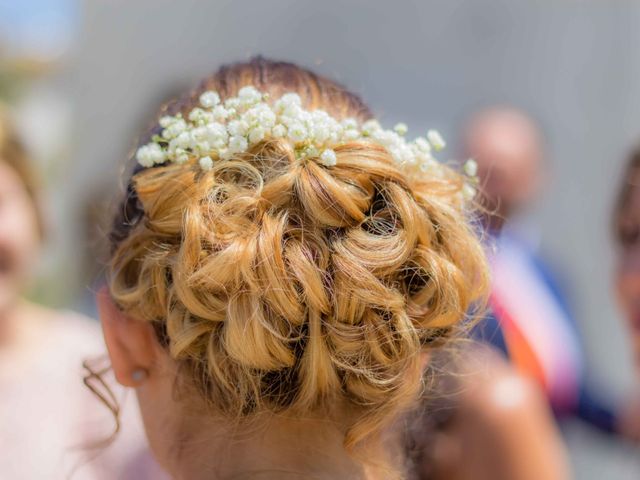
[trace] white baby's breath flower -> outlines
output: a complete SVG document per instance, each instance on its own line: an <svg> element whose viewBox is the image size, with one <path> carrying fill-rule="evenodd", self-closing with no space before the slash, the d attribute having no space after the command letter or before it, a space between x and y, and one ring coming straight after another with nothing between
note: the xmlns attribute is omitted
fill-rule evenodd
<svg viewBox="0 0 640 480"><path fill-rule="evenodd" d="M360 134L361 133L356 130L345 130L342 134L342 139L343 137L345 142L351 142L360 138Z"/></svg>
<svg viewBox="0 0 640 480"><path fill-rule="evenodd" d="M238 91L238 97L242 106L248 107L257 103L262 100L262 95L255 87L251 86L245 86Z"/></svg>
<svg viewBox="0 0 640 480"><path fill-rule="evenodd" d="M171 125L171 124L177 120L177 117L172 116L168 115L164 115L166 116L162 116L159 120L159 125L164 128L166 128Z"/></svg>
<svg viewBox="0 0 640 480"><path fill-rule="evenodd" d="M352 141L358 139L360 136L360 132L354 129L348 129L343 132L343 139L346 141Z"/></svg>
<svg viewBox="0 0 640 480"><path fill-rule="evenodd" d="M207 171L211 170L213 167L213 161L211 157L209 156L205 156L199 159L199 166L200 166L202 170Z"/></svg>
<svg viewBox="0 0 640 480"><path fill-rule="evenodd" d="M300 107L302 102L300 96L295 93L287 93L281 97L278 101L276 101L274 105L276 112L282 113L286 110L291 107Z"/></svg>
<svg viewBox="0 0 640 480"><path fill-rule="evenodd" d="M334 166L337 164L337 157L335 151L331 149L325 149L320 156L320 163L325 166L329 167Z"/></svg>
<svg viewBox="0 0 640 480"><path fill-rule="evenodd" d="M207 131L206 127L202 126L201 126L191 129L190 134L192 139L192 143L197 143L202 141L206 139L208 134Z"/></svg>
<svg viewBox="0 0 640 480"><path fill-rule="evenodd" d="M308 157L311 158L319 157L319 150L313 145L308 145L299 151L299 157L302 158Z"/></svg>
<svg viewBox="0 0 640 480"><path fill-rule="evenodd" d="M226 145L229 136L226 128L223 124L215 122L207 124L204 128L205 132L204 138L209 142L212 147L217 149L222 148Z"/></svg>
<svg viewBox="0 0 640 480"><path fill-rule="evenodd" d="M427 140L423 137L417 137L414 141L415 148L420 152L426 154L431 152L431 146Z"/></svg>
<svg viewBox="0 0 640 480"><path fill-rule="evenodd" d="M381 126L377 120L367 120L362 126L362 131L365 136L374 136L372 135L380 130L381 130Z"/></svg>
<svg viewBox="0 0 640 480"><path fill-rule="evenodd" d="M384 146L390 149L396 146L401 137L400 137L394 132L390 130L376 129L378 130L372 130L370 135L372 139L373 139Z"/></svg>
<svg viewBox="0 0 640 480"><path fill-rule="evenodd" d="M189 133L185 131L179 134L173 141L175 140L177 146L181 148L188 148L191 144L191 139Z"/></svg>
<svg viewBox="0 0 640 480"><path fill-rule="evenodd" d="M199 99L200 103L203 107L211 109L220 103L220 98L217 92L213 91L206 91L200 95Z"/></svg>
<svg viewBox="0 0 640 480"><path fill-rule="evenodd" d="M261 141L265 138L266 134L266 132L265 128L264 128L260 126L253 128L250 132L248 137L250 142L253 144L255 144Z"/></svg>
<svg viewBox="0 0 640 480"><path fill-rule="evenodd" d="M314 141L321 144L327 141L331 133L330 129L328 124L324 122L320 122L313 125L311 131L311 136Z"/></svg>
<svg viewBox="0 0 640 480"><path fill-rule="evenodd" d="M237 96L228 98L222 103L218 94L213 91L204 92L199 98L201 107L193 108L185 121L181 114L164 116L158 121L163 130L148 144L140 147L136 153L136 158L141 165L148 167L166 162L184 163L195 157L204 171L213 168L213 158L227 160L239 153L246 152L250 146L270 138L283 138L291 144L299 158L314 158L320 164L330 167L336 165L337 159L335 148L350 142L365 139L379 144L388 151L393 160L408 174L423 174L439 178L446 175L446 169L432 157L431 150L439 151L445 147L445 142L436 130L428 131L426 137L419 137L412 141L405 140L408 129L407 124L399 123L392 129L386 130L375 120L368 120L362 124L354 118L337 120L322 109L310 111L303 108L300 96L295 93L288 93L275 100L272 106L267 100L267 96L252 86L245 86L239 90ZM471 179L460 194L469 197L476 193L473 187L478 166L472 159L463 165L462 171Z"/></svg>
<svg viewBox="0 0 640 480"><path fill-rule="evenodd" d="M478 166L477 162L473 159L468 159L465 163L463 167L464 172L467 176L471 177L475 177L477 174L478 170Z"/></svg>
<svg viewBox="0 0 640 480"><path fill-rule="evenodd" d="M147 146L142 146L137 150L136 155L136 159L139 164L144 167L148 168L154 165L154 162L149 154Z"/></svg>
<svg viewBox="0 0 640 480"><path fill-rule="evenodd" d="M245 112L242 116L241 119L251 126L260 126L268 129L275 125L276 119L276 115L267 104L257 104Z"/></svg>
<svg viewBox="0 0 640 480"><path fill-rule="evenodd" d="M187 129L187 123L182 119L177 119L162 131L162 137L166 139L170 139L174 138L183 132Z"/></svg>
<svg viewBox="0 0 640 480"><path fill-rule="evenodd" d="M355 140L362 135L358 129L358 121L354 118L345 118L340 124L341 131L339 133L336 127L335 132L340 134L337 136L342 136L343 139L348 142L354 140Z"/></svg>
<svg viewBox="0 0 640 480"><path fill-rule="evenodd" d="M357 120L351 117L350 117L343 120L342 119L341 126L346 130L357 129L358 125L358 124Z"/></svg>
<svg viewBox="0 0 640 480"><path fill-rule="evenodd" d="M279 114L281 119L282 123L288 124L292 123L297 122L305 123L306 119L306 112L303 111L301 107L294 104L289 104L291 105L286 106L283 111Z"/></svg>
<svg viewBox="0 0 640 480"><path fill-rule="evenodd" d="M286 136L287 132L287 130L285 126L281 124L280 124L273 126L272 132L272 136L275 138L280 138Z"/></svg>
<svg viewBox="0 0 640 480"><path fill-rule="evenodd" d="M411 151L406 144L398 143L394 143L387 147L396 162L401 165L407 164L411 164L415 163L415 157Z"/></svg>
<svg viewBox="0 0 640 480"><path fill-rule="evenodd" d="M270 128L275 125L277 117L273 111L266 105L264 108L260 110L258 118L259 123L266 128Z"/></svg>
<svg viewBox="0 0 640 480"><path fill-rule="evenodd" d="M167 146L165 152L165 154L168 160L175 160L176 156L176 151L180 149L180 148L177 144L177 143L176 139L172 139Z"/></svg>
<svg viewBox="0 0 640 480"><path fill-rule="evenodd" d="M332 144L336 144L340 143L343 136L345 132L340 125L335 123L331 123L329 130L329 136L326 143ZM353 130L349 130L350 132Z"/></svg>
<svg viewBox="0 0 640 480"><path fill-rule="evenodd" d="M394 127L394 131L398 134L402 136L406 135L406 134L408 131L408 126L404 123L400 122L402 123L397 123Z"/></svg>
<svg viewBox="0 0 640 480"><path fill-rule="evenodd" d="M176 163L181 164L187 163L186 162L190 159L189 154L185 151L181 149L176 150L176 155L175 159Z"/></svg>
<svg viewBox="0 0 640 480"><path fill-rule="evenodd" d="M446 143L438 131L434 130L429 130L427 133L427 138L430 143L436 151L440 151L446 147Z"/></svg>
<svg viewBox="0 0 640 480"><path fill-rule="evenodd" d="M333 120L331 116L324 110L320 109L318 109L310 112L310 120L315 123L325 123L329 122Z"/></svg>
<svg viewBox="0 0 640 480"><path fill-rule="evenodd" d="M237 153L242 152L247 150L248 146L247 139L243 136L232 136L229 141L228 149L230 153Z"/></svg>
<svg viewBox="0 0 640 480"><path fill-rule="evenodd" d="M231 97L224 102L225 107L229 110L233 108L234 112L240 108L241 104L240 100L236 97Z"/></svg>
<svg viewBox="0 0 640 480"><path fill-rule="evenodd" d="M197 143L196 142L195 149L199 154L204 155L205 155L211 152L211 146L208 141L201 141Z"/></svg>
<svg viewBox="0 0 640 480"><path fill-rule="evenodd" d="M166 160L166 156L159 144L155 143L149 143L149 144L142 146L137 150L136 155L136 159L140 165L147 168L151 167L156 164L161 164Z"/></svg>
<svg viewBox="0 0 640 480"><path fill-rule="evenodd" d="M405 163L409 165L414 165L417 161L417 159L410 147L406 144L402 144L399 149L401 159L401 163Z"/></svg>
<svg viewBox="0 0 640 480"><path fill-rule="evenodd" d="M201 108L197 107L190 111L188 115L188 119L193 122L195 122L199 120L201 116L201 115L206 111Z"/></svg>
<svg viewBox="0 0 640 480"><path fill-rule="evenodd" d="M206 111L200 108L195 108L190 112L188 117L190 121L196 124L201 125L214 121L215 117L213 113L209 111Z"/></svg>
<svg viewBox="0 0 640 480"><path fill-rule="evenodd" d="M307 138L308 132L305 126L301 123L294 123L289 126L288 133L289 138L293 141L298 143L304 142Z"/></svg>
<svg viewBox="0 0 640 480"><path fill-rule="evenodd" d="M230 114L229 110L222 105L217 105L212 109L212 114L215 120L220 122L226 120L230 115Z"/></svg>
<svg viewBox="0 0 640 480"><path fill-rule="evenodd" d="M240 120L233 120L227 124L227 130L231 136L243 136L247 134L249 127L246 121Z"/></svg>

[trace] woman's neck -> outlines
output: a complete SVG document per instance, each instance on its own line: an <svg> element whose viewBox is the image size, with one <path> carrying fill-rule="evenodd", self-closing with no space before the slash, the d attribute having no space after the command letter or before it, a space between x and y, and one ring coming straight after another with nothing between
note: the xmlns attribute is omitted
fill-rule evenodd
<svg viewBox="0 0 640 480"><path fill-rule="evenodd" d="M343 446L344 435L334 423L320 419L293 419L273 416L259 426L234 430L213 425L205 429L199 429L206 434L188 436L188 440L182 440L180 451L176 455L172 472L175 479L193 480L296 479L337 479L372 480L384 477L371 472L377 462L383 462L387 467L389 462L385 457L389 456L382 444L370 445L362 461L347 453ZM212 438L211 431L223 432Z"/></svg>
<svg viewBox="0 0 640 480"><path fill-rule="evenodd" d="M0 379L11 379L24 378L31 366L41 358L43 347L47 345L49 328L52 315L50 311L25 301L19 301L10 309L3 309L0 318Z"/></svg>
<svg viewBox="0 0 640 480"><path fill-rule="evenodd" d="M37 331L42 322L41 321L46 315L46 310L21 299L17 299L5 305L0 310L0 350L17 348L32 338Z"/></svg>

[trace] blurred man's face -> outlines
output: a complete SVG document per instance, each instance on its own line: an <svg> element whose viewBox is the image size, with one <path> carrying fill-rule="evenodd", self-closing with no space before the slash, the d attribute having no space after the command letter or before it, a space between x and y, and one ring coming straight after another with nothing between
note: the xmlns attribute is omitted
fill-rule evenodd
<svg viewBox="0 0 640 480"><path fill-rule="evenodd" d="M18 174L5 162L0 159L0 314L5 311L18 297L25 284L39 244L39 233L36 213L34 204Z"/></svg>
<svg viewBox="0 0 640 480"><path fill-rule="evenodd" d="M640 369L640 187L633 187L625 205L620 214L618 221L617 230L619 249L617 261L616 284L619 301L633 336L633 342L635 353L636 363ZM640 180L640 171L634 175Z"/></svg>
<svg viewBox="0 0 640 480"><path fill-rule="evenodd" d="M533 122L520 112L503 109L498 109L479 114L470 124L466 132L465 145L466 153L477 161L479 167L478 174L480 179L484 205L495 216L497 226L519 210L525 209L535 200L540 187L543 167L542 150L539 134Z"/></svg>
<svg viewBox="0 0 640 480"><path fill-rule="evenodd" d="M521 208L525 207L535 199L538 189L539 165L539 159L536 152L532 151L527 144L518 144L516 139L495 137L485 139L474 156L479 164L479 172L488 206L506 216Z"/></svg>

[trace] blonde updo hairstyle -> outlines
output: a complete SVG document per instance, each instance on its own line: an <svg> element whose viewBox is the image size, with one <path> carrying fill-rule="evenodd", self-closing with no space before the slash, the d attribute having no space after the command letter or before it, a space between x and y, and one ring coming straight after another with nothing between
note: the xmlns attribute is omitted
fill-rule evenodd
<svg viewBox="0 0 640 480"><path fill-rule="evenodd" d="M381 145L359 141L336 147L337 165L328 168L310 159L298 159L286 140L268 140L204 173L193 159L191 165L168 164L134 171L111 236L110 291L116 303L130 316L153 324L159 340L179 366L178 380L184 400L204 401L216 415L243 420L262 412L317 413L338 418L345 405L351 413L344 427L346 448L352 448L387 425L416 400L422 387L423 353L456 331L471 308L482 303L486 288L486 269L482 249L461 198L462 176L447 168L443 176L407 176ZM336 118L371 119L371 113L361 99L330 80L294 65L260 58L222 68L187 96L166 106L159 115L181 113L185 116L197 105L200 93L215 89L223 100L250 84L276 99L286 92L298 92L307 110L323 109ZM144 144L159 130L156 126L139 144Z"/></svg>

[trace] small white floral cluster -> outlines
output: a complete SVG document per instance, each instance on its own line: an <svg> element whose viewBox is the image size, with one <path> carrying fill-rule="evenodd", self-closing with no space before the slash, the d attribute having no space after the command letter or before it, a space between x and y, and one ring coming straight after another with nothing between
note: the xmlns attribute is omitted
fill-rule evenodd
<svg viewBox="0 0 640 480"><path fill-rule="evenodd" d="M150 167L168 162L185 163L191 159L198 159L199 166L206 171L211 170L215 162L230 159L236 154L248 151L251 146L270 139L283 138L291 142L298 157L313 159L327 167L335 166L337 162L335 147L354 141L373 141L385 147L399 165L412 170L436 173L440 165L431 153L442 150L446 145L439 132L432 130L428 131L425 137L418 137L410 142L404 138L409 128L403 123L397 124L393 130L384 130L376 120L370 120L360 124L353 117L338 121L322 110L309 111L304 109L299 95L288 92L271 104L267 94L262 93L252 86L241 88L236 97L231 97L222 102L217 92L211 91L204 92L199 98L200 106L191 111L186 119L180 114L173 116L165 116L160 119L161 133L153 137L151 142L140 147L135 154L140 165ZM477 169L476 163L471 160L465 164L464 171L469 177L475 177ZM465 196L473 196L476 190L467 184Z"/></svg>

